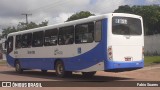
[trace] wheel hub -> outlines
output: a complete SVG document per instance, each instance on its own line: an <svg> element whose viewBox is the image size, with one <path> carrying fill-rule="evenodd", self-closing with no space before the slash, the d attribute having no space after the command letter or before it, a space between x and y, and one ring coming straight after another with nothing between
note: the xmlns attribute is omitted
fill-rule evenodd
<svg viewBox="0 0 160 90"><path fill-rule="evenodd" d="M63 72L63 66L60 64L58 64L58 69L57 67L58 74L62 74Z"/></svg>

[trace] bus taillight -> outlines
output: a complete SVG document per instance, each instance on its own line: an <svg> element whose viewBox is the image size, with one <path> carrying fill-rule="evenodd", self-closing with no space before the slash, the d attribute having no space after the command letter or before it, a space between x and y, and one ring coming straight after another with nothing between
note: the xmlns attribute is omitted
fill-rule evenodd
<svg viewBox="0 0 160 90"><path fill-rule="evenodd" d="M110 45L108 48L108 59L111 60L113 59L112 47Z"/></svg>

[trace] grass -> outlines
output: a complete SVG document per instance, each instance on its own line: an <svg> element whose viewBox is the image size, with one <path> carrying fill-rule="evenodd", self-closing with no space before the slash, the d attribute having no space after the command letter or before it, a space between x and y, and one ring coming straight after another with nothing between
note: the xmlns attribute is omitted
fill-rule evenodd
<svg viewBox="0 0 160 90"><path fill-rule="evenodd" d="M0 60L0 65L5 65L6 64L6 60Z"/></svg>
<svg viewBox="0 0 160 90"><path fill-rule="evenodd" d="M159 63L160 65L160 56L145 56L144 60L145 66L151 65L154 64L158 64Z"/></svg>

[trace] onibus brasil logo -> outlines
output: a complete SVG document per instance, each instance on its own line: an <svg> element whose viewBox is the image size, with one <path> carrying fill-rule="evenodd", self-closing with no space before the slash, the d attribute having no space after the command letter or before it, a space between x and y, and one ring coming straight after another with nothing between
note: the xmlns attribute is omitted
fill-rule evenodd
<svg viewBox="0 0 160 90"><path fill-rule="evenodd" d="M40 83L26 82L2 82L2 87L42 87L42 84Z"/></svg>

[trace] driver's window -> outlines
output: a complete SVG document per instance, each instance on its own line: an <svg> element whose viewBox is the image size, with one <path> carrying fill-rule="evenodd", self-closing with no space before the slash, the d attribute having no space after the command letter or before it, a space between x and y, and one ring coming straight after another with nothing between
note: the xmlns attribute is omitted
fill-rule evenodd
<svg viewBox="0 0 160 90"><path fill-rule="evenodd" d="M7 52L8 54L13 51L13 36L9 36L11 37L8 37L7 44Z"/></svg>

